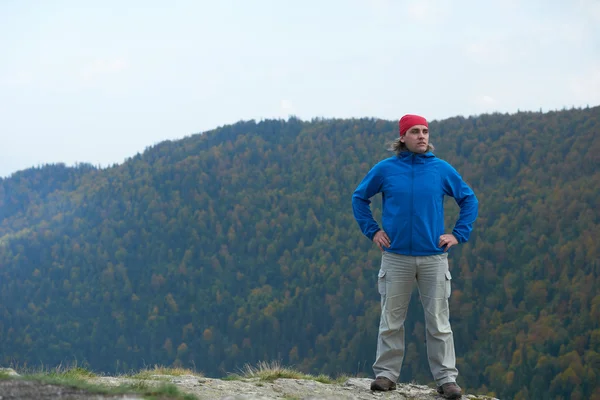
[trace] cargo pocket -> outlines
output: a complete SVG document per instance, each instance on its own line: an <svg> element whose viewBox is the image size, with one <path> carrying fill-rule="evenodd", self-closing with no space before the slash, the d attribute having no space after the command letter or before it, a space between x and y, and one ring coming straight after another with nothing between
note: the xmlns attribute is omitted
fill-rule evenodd
<svg viewBox="0 0 600 400"><path fill-rule="evenodd" d="M385 279L386 271L381 269L378 274L378 290L381 296L385 296L386 292L386 281Z"/></svg>
<svg viewBox="0 0 600 400"><path fill-rule="evenodd" d="M451 281L452 277L450 271L446 269L445 276L446 294L446 298L449 298L451 294Z"/></svg>

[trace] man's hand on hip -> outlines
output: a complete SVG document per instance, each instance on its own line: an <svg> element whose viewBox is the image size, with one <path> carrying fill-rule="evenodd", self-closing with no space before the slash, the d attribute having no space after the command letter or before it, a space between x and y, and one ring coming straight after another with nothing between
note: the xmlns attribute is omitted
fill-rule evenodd
<svg viewBox="0 0 600 400"><path fill-rule="evenodd" d="M390 240L388 236L383 230L379 230L374 236L373 238L373 242L377 244L381 251L384 251L383 247L390 247Z"/></svg>
<svg viewBox="0 0 600 400"><path fill-rule="evenodd" d="M458 244L458 240L456 238L453 234L444 234L440 236L439 243L439 247L444 248L445 245L444 253L445 252L446 252L454 245Z"/></svg>

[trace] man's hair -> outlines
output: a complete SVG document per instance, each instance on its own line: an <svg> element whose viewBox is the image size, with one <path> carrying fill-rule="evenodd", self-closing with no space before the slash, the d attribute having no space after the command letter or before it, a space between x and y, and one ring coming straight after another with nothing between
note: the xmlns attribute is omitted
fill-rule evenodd
<svg viewBox="0 0 600 400"><path fill-rule="evenodd" d="M401 141L399 137L389 144L388 150L393 151L398 155L403 152L408 151L409 151L405 143ZM433 145L434 144L429 143L428 145L427 152L432 151L435 149Z"/></svg>

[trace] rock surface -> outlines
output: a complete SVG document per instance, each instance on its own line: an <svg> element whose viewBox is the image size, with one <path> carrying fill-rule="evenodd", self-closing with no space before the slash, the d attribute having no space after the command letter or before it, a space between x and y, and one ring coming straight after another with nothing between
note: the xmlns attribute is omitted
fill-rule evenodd
<svg viewBox="0 0 600 400"><path fill-rule="evenodd" d="M442 399L432 387L412 384L400 384L394 392L371 392L370 387L371 379L361 378L351 378L341 384L326 384L311 380L297 379L278 379L272 382L254 378L234 380L224 380L207 378L190 375L177 376L163 375L154 375L144 380L122 377L96 377L87 379L91 383L104 386L118 386L127 384L146 385L150 386L168 383L173 384L179 388L181 392L192 394L199 399L222 400L269 400L273 399L334 400L362 400L391 399L414 400L438 400ZM0 400L27 399L71 399L75 400L112 399L134 400L142 398L135 395L126 395L110 396L85 392L84 390L19 379L2 379L0 383ZM465 395L461 399L497 400L490 397ZM18 376L13 370L0 369L5 375Z"/></svg>
<svg viewBox="0 0 600 400"><path fill-rule="evenodd" d="M399 384L397 390L389 392L371 392L370 387L371 379L363 378L351 378L342 384L326 384L311 380L295 379L278 379L272 382L262 381L257 378L234 380L225 380L206 378L189 375L179 376L169 376L153 375L151 379L144 381L150 384L171 383L177 386L181 391L195 395L198 399L241 400L301 399L306 400L332 400L336 399L353 400L395 399L410 400L437 400L442 399L433 388L427 386L411 384ZM126 383L134 383L138 380L110 377L91 378L91 382L106 385L114 386ZM463 399L482 399L494 400L490 397L480 396L464 395Z"/></svg>

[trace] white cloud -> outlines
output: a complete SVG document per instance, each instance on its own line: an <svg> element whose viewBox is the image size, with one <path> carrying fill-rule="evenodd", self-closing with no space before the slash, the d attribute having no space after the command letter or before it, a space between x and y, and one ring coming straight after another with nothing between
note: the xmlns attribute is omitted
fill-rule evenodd
<svg viewBox="0 0 600 400"><path fill-rule="evenodd" d="M281 100L280 104L280 108L282 116L287 117L292 114L293 114L294 108L294 107L291 101L287 100L283 99L285 100Z"/></svg>
<svg viewBox="0 0 600 400"><path fill-rule="evenodd" d="M594 68L590 68L584 73L575 77L570 80L570 90L576 99L582 102L588 102L589 106L597 105L600 101L600 64Z"/></svg>
<svg viewBox="0 0 600 400"><path fill-rule="evenodd" d="M129 67L129 63L125 60L119 59L114 59L112 60L97 60L89 64L82 69L80 73L81 77L85 80L91 80L95 78L100 76L113 74L118 73L125 70Z"/></svg>
<svg viewBox="0 0 600 400"><path fill-rule="evenodd" d="M386 9L388 8L390 4L390 0L369 0L367 4L373 8L378 9Z"/></svg>
<svg viewBox="0 0 600 400"><path fill-rule="evenodd" d="M595 22L600 22L600 2L596 0L582 0L577 4L577 8L584 13L586 17Z"/></svg>
<svg viewBox="0 0 600 400"><path fill-rule="evenodd" d="M465 53L477 59L480 57L484 57L488 55L489 55L489 51L487 47L481 42L474 42L466 45L464 49Z"/></svg>
<svg viewBox="0 0 600 400"><path fill-rule="evenodd" d="M417 21L432 22L438 23L448 17L451 9L449 0L417 0L407 4L407 10L409 17Z"/></svg>
<svg viewBox="0 0 600 400"><path fill-rule="evenodd" d="M27 86L33 83L33 76L30 72L26 71L19 71L13 75L5 77L0 80L0 86L16 87L20 87Z"/></svg>
<svg viewBox="0 0 600 400"><path fill-rule="evenodd" d="M491 39L485 40L484 39L467 44L463 49L465 56L478 64L497 64L503 62L507 56L507 52L502 43Z"/></svg>
<svg viewBox="0 0 600 400"><path fill-rule="evenodd" d="M493 104L497 101L492 97L487 95L483 95L481 98L481 102L482 102L485 104Z"/></svg>

